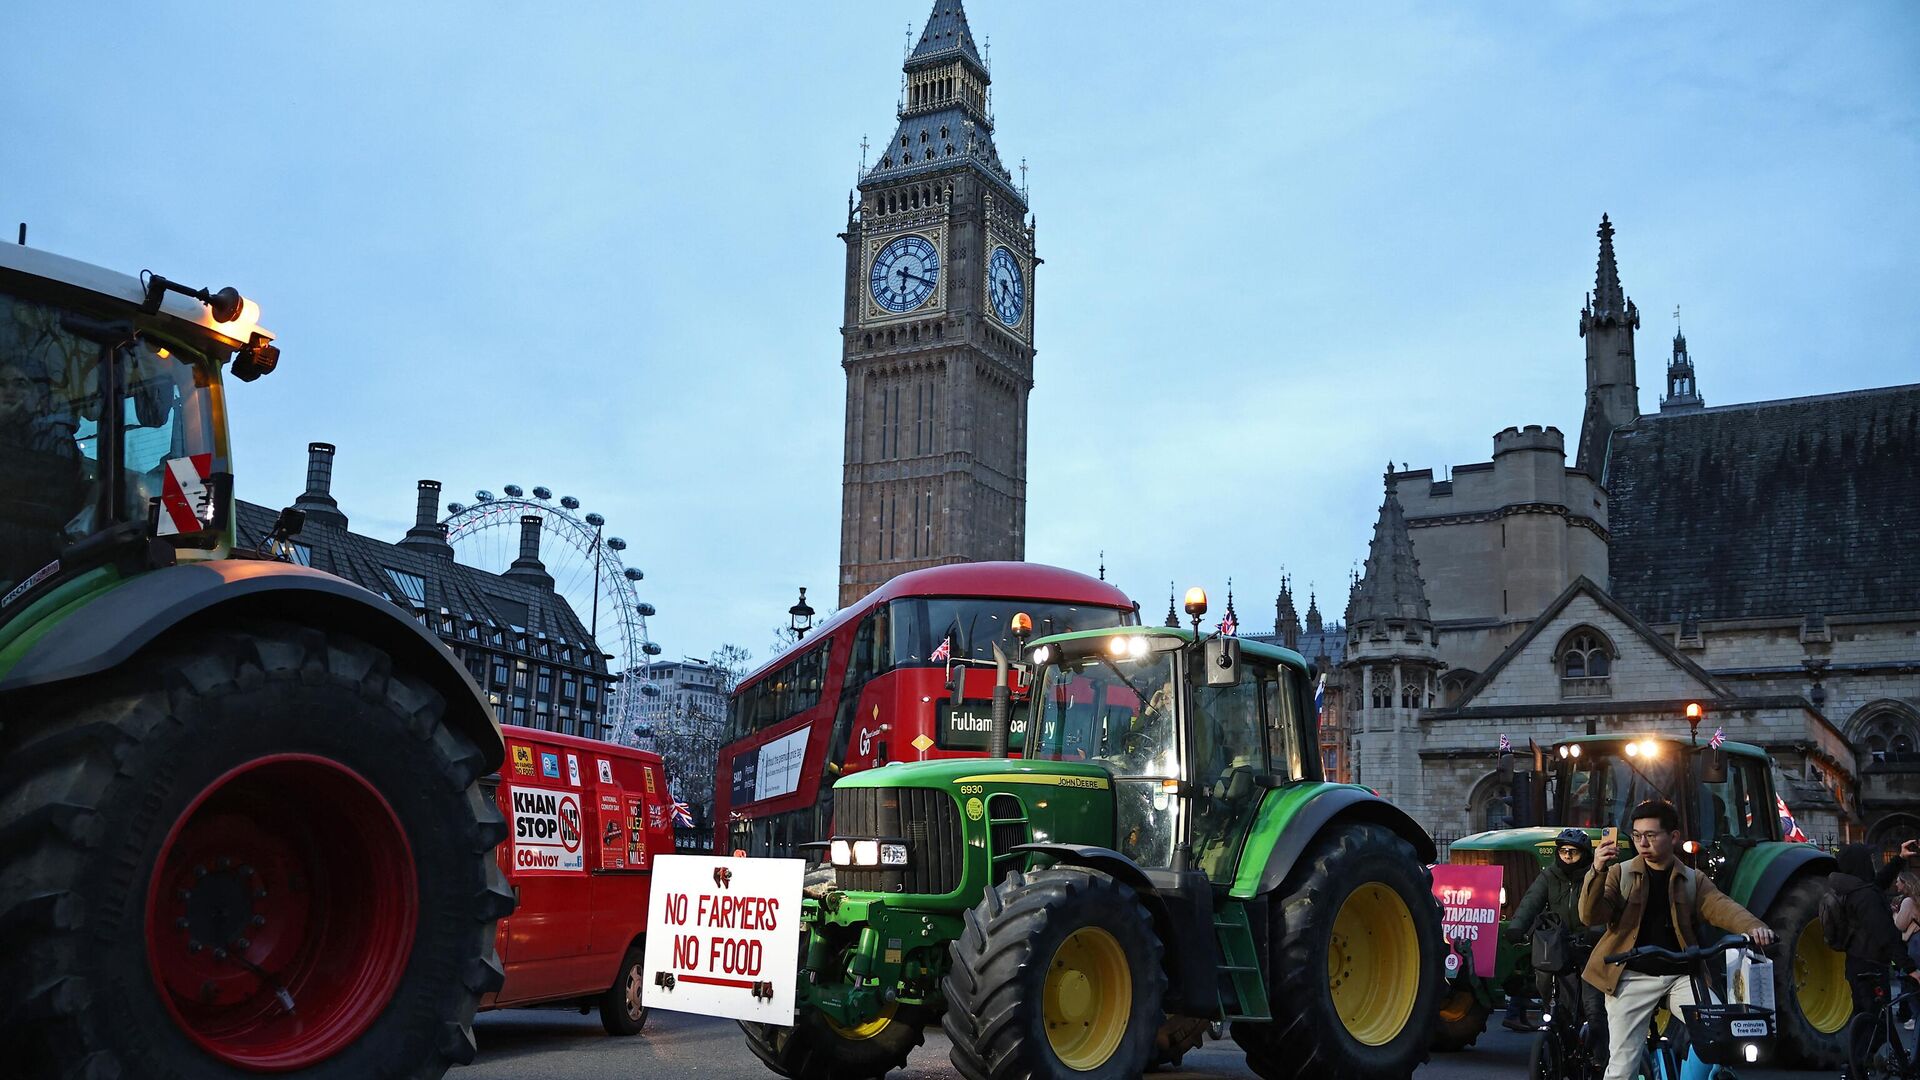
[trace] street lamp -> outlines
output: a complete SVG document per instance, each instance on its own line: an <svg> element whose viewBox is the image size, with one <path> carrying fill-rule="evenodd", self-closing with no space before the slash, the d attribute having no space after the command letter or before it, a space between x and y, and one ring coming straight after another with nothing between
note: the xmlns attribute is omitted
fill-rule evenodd
<svg viewBox="0 0 1920 1080"><path fill-rule="evenodd" d="M790 628L794 633L796 642L802 639L813 627L814 609L806 602L806 587L800 587L798 602L789 609L790 619Z"/></svg>

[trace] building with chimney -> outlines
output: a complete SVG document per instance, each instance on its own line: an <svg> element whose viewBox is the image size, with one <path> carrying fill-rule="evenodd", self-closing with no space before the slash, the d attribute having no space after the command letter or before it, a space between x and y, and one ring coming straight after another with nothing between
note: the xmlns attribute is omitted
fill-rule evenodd
<svg viewBox="0 0 1920 1080"><path fill-rule="evenodd" d="M1365 572L1351 592L1340 681L1357 781L1379 789L1446 837L1497 825L1504 812L1498 768L1502 738L1519 750L1580 733L1688 732L1680 712L1690 700L1707 707L1704 740L1716 729L1771 751L1780 786L1802 826L1818 839L1860 838L1889 845L1920 834L1920 562L1909 549L1920 530L1920 384L1709 408L1687 338L1676 328L1657 411L1640 411L1634 340L1640 313L1622 285L1613 223L1602 216L1595 284L1577 316L1587 379L1572 463L1561 431L1551 426L1510 427L1494 435L1492 460L1433 470L1390 470Z"/></svg>
<svg viewBox="0 0 1920 1080"><path fill-rule="evenodd" d="M922 34L905 59L896 130L864 168L848 205L842 343L846 390L839 607L848 606L899 573L949 563L1024 558L1027 410L1033 375L1037 254L1024 186L1017 187L995 144L990 69L974 40L961 0L936 0Z"/></svg>
<svg viewBox="0 0 1920 1080"><path fill-rule="evenodd" d="M415 522L401 539L392 543L352 531L331 490L336 447L318 441L309 445L306 488L291 504L305 514L304 526L287 544L294 560L353 582L385 598L432 630L461 660L492 703L499 721L596 738L615 738L605 722L610 691L615 681L585 624L557 592L540 554L541 521L537 516L521 519L519 555L505 572L498 575L457 562L439 519L441 484L433 480L418 481ZM241 547L266 548L279 513L265 506L236 499L236 537Z"/></svg>

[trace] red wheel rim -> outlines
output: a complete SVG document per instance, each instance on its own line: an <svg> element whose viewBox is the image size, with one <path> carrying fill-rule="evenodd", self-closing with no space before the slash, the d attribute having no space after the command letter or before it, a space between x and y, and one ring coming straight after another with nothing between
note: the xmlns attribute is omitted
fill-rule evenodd
<svg viewBox="0 0 1920 1080"><path fill-rule="evenodd" d="M302 753L261 757L227 772L196 796L169 831L148 886L145 932L150 970L163 1002L180 1028L201 1048L229 1065L260 1071L296 1070L331 1058L364 1032L392 999L413 943L418 916L416 872L405 835L389 803L359 774L332 760Z"/></svg>

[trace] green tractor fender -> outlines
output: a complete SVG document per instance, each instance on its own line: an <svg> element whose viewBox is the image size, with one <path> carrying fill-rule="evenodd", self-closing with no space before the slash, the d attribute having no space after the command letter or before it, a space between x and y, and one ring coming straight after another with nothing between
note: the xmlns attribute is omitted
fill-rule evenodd
<svg viewBox="0 0 1920 1080"><path fill-rule="evenodd" d="M427 628L376 595L333 575L274 560L225 559L176 565L146 573L78 602L43 631L17 642L15 656L0 655L0 694L63 683L112 670L172 632L193 633L240 619L254 618L290 621L309 628L350 634L389 653L397 664L430 683L447 701L447 724L472 740L486 758L486 771L497 770L504 759L504 741L484 694L459 660Z"/></svg>
<svg viewBox="0 0 1920 1080"><path fill-rule="evenodd" d="M1742 860L1728 891L1731 897L1755 914L1764 917L1789 883L1804 874L1826 874L1838 869L1836 858L1824 851L1809 844L1791 843L1771 843L1758 846Z"/></svg>
<svg viewBox="0 0 1920 1080"><path fill-rule="evenodd" d="M1104 873L1133 888L1148 911L1164 946L1163 961L1168 980L1163 1006L1168 1012L1209 1018L1219 1012L1218 974L1221 963L1220 950L1214 927L1212 885L1201 871L1147 870L1119 851L1097 846L1056 843L1027 843L1009 850L1048 857L1056 865L1080 866Z"/></svg>
<svg viewBox="0 0 1920 1080"><path fill-rule="evenodd" d="M1230 896L1245 899L1268 895L1279 889L1311 844L1332 824L1348 822L1382 825L1410 843L1422 864L1430 865L1437 860L1437 849L1431 837L1409 814L1364 788L1311 782L1271 792L1258 813ZM1256 856L1263 847L1268 851L1263 865Z"/></svg>

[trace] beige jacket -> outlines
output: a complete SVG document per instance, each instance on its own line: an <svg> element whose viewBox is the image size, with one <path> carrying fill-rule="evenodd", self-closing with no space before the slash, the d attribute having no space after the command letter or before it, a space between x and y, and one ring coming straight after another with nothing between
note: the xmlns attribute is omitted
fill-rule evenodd
<svg viewBox="0 0 1920 1080"><path fill-rule="evenodd" d="M1648 900L1646 870L1642 857L1637 857L1609 866L1603 873L1590 869L1582 885L1578 909L1583 924L1605 926L1601 940L1594 949L1582 976L1586 982L1609 994L1614 993L1625 965L1607 964L1605 958L1634 948ZM1742 935L1763 927L1764 923L1718 889L1708 877L1674 858L1668 898L1676 935L1683 949L1697 945L1696 928L1702 921Z"/></svg>

